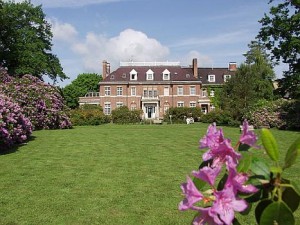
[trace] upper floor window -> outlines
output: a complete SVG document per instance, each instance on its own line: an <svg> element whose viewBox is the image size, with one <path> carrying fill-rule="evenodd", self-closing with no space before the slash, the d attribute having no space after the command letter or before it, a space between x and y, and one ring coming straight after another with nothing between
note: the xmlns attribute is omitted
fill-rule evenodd
<svg viewBox="0 0 300 225"><path fill-rule="evenodd" d="M166 69L163 71L163 80L170 80L170 71Z"/></svg>
<svg viewBox="0 0 300 225"><path fill-rule="evenodd" d="M210 97L214 97L215 96L215 92L216 91L212 90L210 92Z"/></svg>
<svg viewBox="0 0 300 225"><path fill-rule="evenodd" d="M208 75L208 81L211 82L215 82L215 75Z"/></svg>
<svg viewBox="0 0 300 225"><path fill-rule="evenodd" d="M106 96L110 96L111 94L111 87L110 86L106 86L104 87L105 91L104 95Z"/></svg>
<svg viewBox="0 0 300 225"><path fill-rule="evenodd" d="M153 80L154 78L154 72L150 69L149 69L146 74L146 79L149 80Z"/></svg>
<svg viewBox="0 0 300 225"><path fill-rule="evenodd" d="M195 86L190 86L190 95L196 95L196 90Z"/></svg>
<svg viewBox="0 0 300 225"><path fill-rule="evenodd" d="M202 91L202 97L207 97L207 91L208 90L204 89Z"/></svg>
<svg viewBox="0 0 300 225"><path fill-rule="evenodd" d="M123 88L121 87L117 87L117 96L122 96L123 94Z"/></svg>
<svg viewBox="0 0 300 225"><path fill-rule="evenodd" d="M137 70L136 72L133 68L130 73L130 80L137 80Z"/></svg>
<svg viewBox="0 0 300 225"><path fill-rule="evenodd" d="M164 87L164 96L169 96L169 87Z"/></svg>
<svg viewBox="0 0 300 225"><path fill-rule="evenodd" d="M227 82L231 77L231 75L224 75L224 82Z"/></svg>
<svg viewBox="0 0 300 225"><path fill-rule="evenodd" d="M179 86L177 89L177 95L183 95L183 87Z"/></svg>
<svg viewBox="0 0 300 225"><path fill-rule="evenodd" d="M131 96L136 96L136 87L131 87Z"/></svg>

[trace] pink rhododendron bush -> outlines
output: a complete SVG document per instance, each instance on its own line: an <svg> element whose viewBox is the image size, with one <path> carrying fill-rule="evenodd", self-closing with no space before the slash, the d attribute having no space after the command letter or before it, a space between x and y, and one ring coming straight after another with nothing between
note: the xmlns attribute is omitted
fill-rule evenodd
<svg viewBox="0 0 300 225"><path fill-rule="evenodd" d="M71 123L68 115L66 114L67 108L64 104L64 101L58 89L51 85L47 84L35 77L30 75L25 75L21 78L17 78L11 77L7 75L5 70L1 69L0 72L1 73L0 77L3 81L0 85L0 92L5 95L13 99L23 109L23 113L29 118L33 126L34 130L43 129L56 129L60 128L62 129L71 127Z"/></svg>
<svg viewBox="0 0 300 225"><path fill-rule="evenodd" d="M9 98L3 95L0 95L0 149L5 149L10 147L16 144L21 143L28 139L32 132L32 125L29 119L25 117L19 105L15 103Z"/></svg>
<svg viewBox="0 0 300 225"><path fill-rule="evenodd" d="M221 225L240 224L236 216L237 213L247 216L251 212L255 213L257 224L264 225L278 224L291 225L295 224L294 213L299 206L300 200L300 191L296 184L289 180L283 178L284 171L292 166L296 161L297 156L300 154L300 137L290 146L283 162L279 162L279 152L276 140L268 129L262 129L261 136L263 148L256 145L257 137L253 131L249 131L248 126L248 122L244 120L243 127L243 131L237 144L233 147L230 140L224 137L222 129L217 129L215 124L210 125L206 134L200 141L200 149L208 149L203 155L203 161L198 170L192 172L193 179L188 176L187 182L182 184L181 188L185 198L179 203L179 210L191 210L195 211L195 216L193 220L194 225L216 224ZM263 161L254 156L253 151L265 151L274 164L270 167ZM255 210L250 210L255 202Z"/></svg>

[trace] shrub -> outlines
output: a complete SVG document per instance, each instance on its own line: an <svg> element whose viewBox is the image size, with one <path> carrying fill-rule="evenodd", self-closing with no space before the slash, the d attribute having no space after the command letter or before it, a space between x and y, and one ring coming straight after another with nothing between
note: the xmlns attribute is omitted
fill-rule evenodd
<svg viewBox="0 0 300 225"><path fill-rule="evenodd" d="M71 110L71 120L72 124L76 126L93 125L99 125L107 123L111 122L110 121L110 117L105 115L104 114L101 106L90 105L86 104L86 105L81 106L77 109Z"/></svg>
<svg viewBox="0 0 300 225"><path fill-rule="evenodd" d="M286 101L285 104L283 104L282 108L281 117L285 122L285 129L300 130L300 101L292 100L290 101Z"/></svg>
<svg viewBox="0 0 300 225"><path fill-rule="evenodd" d="M189 117L193 117L195 122L199 121L199 117L200 119L203 114L201 111L202 110L198 107L191 107L193 108L185 107L173 107L169 109L164 116L164 121L170 122L170 118L169 115L172 115L172 123L186 123L185 118Z"/></svg>
<svg viewBox="0 0 300 225"><path fill-rule="evenodd" d="M214 110L209 112L210 113L204 114L201 118L201 122L208 123L214 123L214 122L218 125L227 125L236 126L240 124L239 122L233 120L229 113L225 111L218 109Z"/></svg>
<svg viewBox="0 0 300 225"><path fill-rule="evenodd" d="M138 123L139 123L141 119L140 118L142 111L140 110L132 110L130 111L127 106L123 106L116 109L112 110L112 119L113 123L120 124Z"/></svg>
<svg viewBox="0 0 300 225"><path fill-rule="evenodd" d="M16 144L23 143L31 135L32 131L32 125L29 119L25 117L20 106L11 99L4 95L0 95L0 149L5 149L10 147Z"/></svg>
<svg viewBox="0 0 300 225"><path fill-rule="evenodd" d="M30 75L25 75L21 78L14 78L7 75L5 70L1 69L0 74L0 78L6 81L0 84L0 91L11 98L23 109L23 113L29 118L35 130L40 129L46 129L69 128L72 126L67 113L67 108L64 104L63 99L58 89L51 85L46 84L37 78Z"/></svg>

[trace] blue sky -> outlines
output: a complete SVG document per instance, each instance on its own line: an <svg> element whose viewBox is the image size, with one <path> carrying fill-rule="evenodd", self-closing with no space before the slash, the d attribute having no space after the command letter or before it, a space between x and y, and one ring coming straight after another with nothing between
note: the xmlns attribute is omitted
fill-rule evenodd
<svg viewBox="0 0 300 225"><path fill-rule="evenodd" d="M54 35L52 52L58 56L66 74L71 78L59 83L60 87L68 84L81 73L93 72L102 74L102 61L106 60L111 63L112 69L116 69L121 61L180 61L182 66L187 66L191 64L193 58L198 58L198 65L205 67L227 67L229 62L242 63L245 59L243 55L248 49L248 45L256 36L260 27L258 20L262 18L264 14L269 12L268 0L146 0L31 0L34 5L42 4L47 19L52 25L52 30ZM281 77L282 66L275 69L277 77Z"/></svg>

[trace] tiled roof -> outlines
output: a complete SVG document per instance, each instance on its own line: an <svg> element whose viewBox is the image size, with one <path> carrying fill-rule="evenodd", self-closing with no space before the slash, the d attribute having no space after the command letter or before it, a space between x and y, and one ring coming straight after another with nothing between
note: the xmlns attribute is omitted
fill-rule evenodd
<svg viewBox="0 0 300 225"><path fill-rule="evenodd" d="M201 81L193 76L193 69L191 68L183 68L179 66L123 66L125 67L120 67L116 70L108 75L103 81L104 82L111 82L130 81L130 72L134 69L137 73L137 81L139 82L143 82L148 81L146 77L147 72L149 69L153 71L154 76L153 81L164 81L163 78L163 72L167 69L170 73L170 81Z"/></svg>

